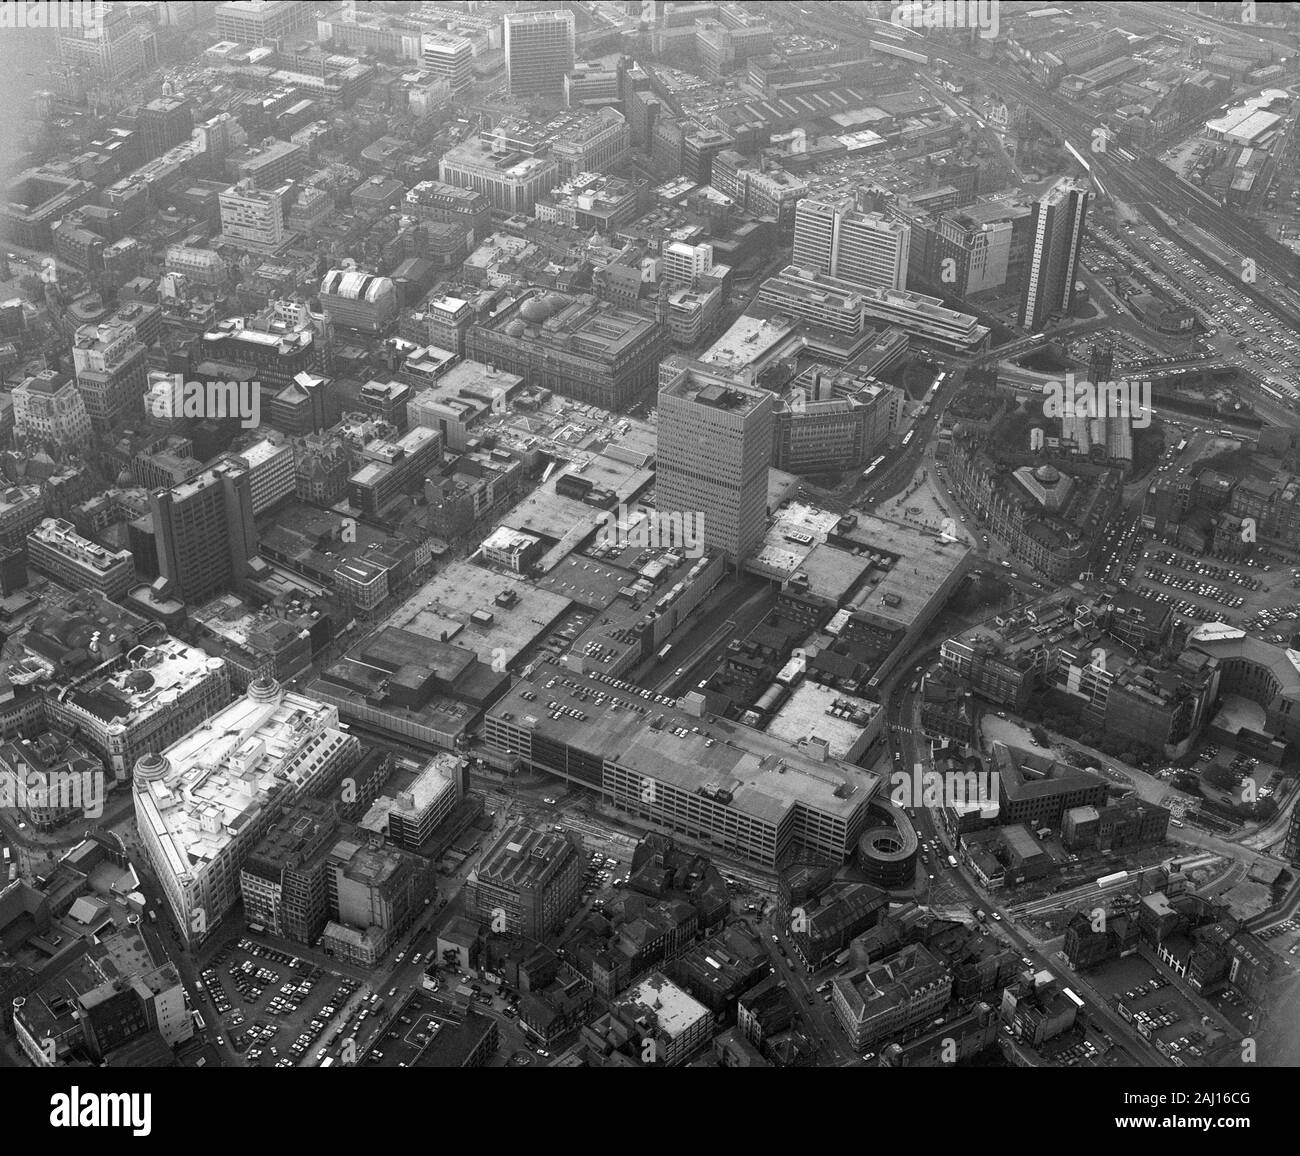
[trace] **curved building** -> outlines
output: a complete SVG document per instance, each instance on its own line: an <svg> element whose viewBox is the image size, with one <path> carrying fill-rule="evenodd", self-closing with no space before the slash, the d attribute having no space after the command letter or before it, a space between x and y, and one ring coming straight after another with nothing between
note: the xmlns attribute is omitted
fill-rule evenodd
<svg viewBox="0 0 1300 1156"><path fill-rule="evenodd" d="M320 299L322 307L333 323L339 327L373 333L383 331L398 313L398 298L395 285L391 279L355 269L335 269L327 272L321 282Z"/></svg>
<svg viewBox="0 0 1300 1156"><path fill-rule="evenodd" d="M1217 693L1221 695L1238 695L1258 705L1265 712L1264 729L1267 734L1287 742L1300 742L1300 650L1268 643L1228 624L1208 622L1200 625L1188 636L1188 647L1216 660L1219 674Z"/></svg>
<svg viewBox="0 0 1300 1156"><path fill-rule="evenodd" d="M883 796L876 796L869 805L868 812L870 825L858 841L857 852L858 863L870 882L880 887L895 890L910 889L915 883L916 865L919 843L915 830L903 809L895 805Z"/></svg>

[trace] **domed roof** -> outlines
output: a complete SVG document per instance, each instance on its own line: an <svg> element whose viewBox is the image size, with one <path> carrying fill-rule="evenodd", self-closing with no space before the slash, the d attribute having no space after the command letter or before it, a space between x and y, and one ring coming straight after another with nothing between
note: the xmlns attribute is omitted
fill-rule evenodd
<svg viewBox="0 0 1300 1156"><path fill-rule="evenodd" d="M249 699L256 702L269 702L278 701L281 697L281 686L274 678L263 676L251 682L248 687L247 694Z"/></svg>
<svg viewBox="0 0 1300 1156"><path fill-rule="evenodd" d="M545 299L550 315L554 315L563 309L568 305L568 300L561 294L556 291L546 295Z"/></svg>
<svg viewBox="0 0 1300 1156"><path fill-rule="evenodd" d="M1059 471L1049 463L1041 466L1035 471L1035 476L1039 482L1045 485L1050 486L1057 484L1061 478Z"/></svg>
<svg viewBox="0 0 1300 1156"><path fill-rule="evenodd" d="M508 336L515 337L521 336L525 333L526 327L522 320L516 319L507 324L505 328L505 332Z"/></svg>
<svg viewBox="0 0 1300 1156"><path fill-rule="evenodd" d="M547 319L551 314L551 310L546 300L541 297L533 297L520 308L519 315L525 321L539 324Z"/></svg>
<svg viewBox="0 0 1300 1156"><path fill-rule="evenodd" d="M136 762L133 774L135 778L142 780L156 780L162 778L170 768L169 762L161 753L151 751L147 753Z"/></svg>

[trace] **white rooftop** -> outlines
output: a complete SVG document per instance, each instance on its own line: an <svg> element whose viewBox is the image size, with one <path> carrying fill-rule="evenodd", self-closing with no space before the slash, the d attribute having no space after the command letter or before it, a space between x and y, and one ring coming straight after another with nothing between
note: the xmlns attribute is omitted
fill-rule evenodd
<svg viewBox="0 0 1300 1156"><path fill-rule="evenodd" d="M217 858L273 796L286 790L295 796L308 788L338 747L352 740L338 728L338 709L292 692L280 692L264 700L250 693L219 712L162 753L168 766L157 778L136 775L137 815L149 823L174 875L199 872Z"/></svg>

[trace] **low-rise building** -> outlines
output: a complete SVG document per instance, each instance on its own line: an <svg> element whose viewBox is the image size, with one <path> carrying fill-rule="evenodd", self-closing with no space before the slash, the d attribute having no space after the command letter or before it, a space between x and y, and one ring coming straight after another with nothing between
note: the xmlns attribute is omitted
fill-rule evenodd
<svg viewBox="0 0 1300 1156"><path fill-rule="evenodd" d="M832 984L832 1007L853 1048L860 1053L877 1041L933 1018L950 1000L953 979L945 967L921 944L910 944L891 956L835 979Z"/></svg>
<svg viewBox="0 0 1300 1156"><path fill-rule="evenodd" d="M707 1008L671 982L663 974L655 972L611 1004L610 1016L624 1025L634 1036L634 1052L643 1064L669 1067L682 1065L708 1043L713 1033L714 1019Z"/></svg>
<svg viewBox="0 0 1300 1156"><path fill-rule="evenodd" d="M130 550L110 550L80 535L72 524L64 520L46 518L27 537L28 564L74 590L88 589L100 592L111 599L121 599L134 582L135 572Z"/></svg>

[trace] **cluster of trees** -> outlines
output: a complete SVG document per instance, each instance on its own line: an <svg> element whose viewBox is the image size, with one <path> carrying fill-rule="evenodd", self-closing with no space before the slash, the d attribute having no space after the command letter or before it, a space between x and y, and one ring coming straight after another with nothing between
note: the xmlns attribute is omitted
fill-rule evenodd
<svg viewBox="0 0 1300 1156"><path fill-rule="evenodd" d="M1132 472L1134 476L1143 476L1156 466L1165 450L1165 435L1162 427L1154 424L1147 429L1133 429L1133 451L1134 455Z"/></svg>
<svg viewBox="0 0 1300 1156"><path fill-rule="evenodd" d="M1242 798L1230 806L1220 802L1221 809L1235 817L1265 820L1275 815L1278 809L1276 801L1271 797L1263 799ZM1234 794L1241 785L1241 776L1226 765L1215 763L1202 772L1201 779L1210 786ZM1200 794L1205 794L1200 789L1200 784L1195 775L1189 775L1195 785L1191 789ZM1185 777L1180 775L1179 780Z"/></svg>
<svg viewBox="0 0 1300 1156"><path fill-rule="evenodd" d="M1028 705L1024 712L1026 720L1034 725L1030 729L1031 736L1043 746L1048 746L1050 739L1042 724L1048 724L1058 734L1130 765L1147 768L1160 758L1160 752L1153 746L1130 739L1111 736L1081 719L1081 705L1067 696L1045 694L1035 703Z"/></svg>
<svg viewBox="0 0 1300 1156"><path fill-rule="evenodd" d="M948 606L953 612L962 615L968 615L984 608L993 606L1005 601L1008 595L1008 588L994 576L986 574L962 583L951 597Z"/></svg>

